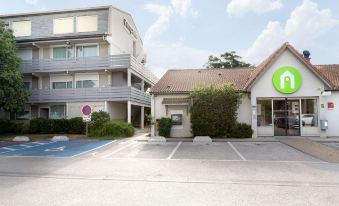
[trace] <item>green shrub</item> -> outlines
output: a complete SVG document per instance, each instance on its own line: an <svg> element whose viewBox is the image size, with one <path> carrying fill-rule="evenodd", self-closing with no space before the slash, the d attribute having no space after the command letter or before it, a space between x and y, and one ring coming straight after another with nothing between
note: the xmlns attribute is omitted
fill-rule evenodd
<svg viewBox="0 0 339 206"><path fill-rule="evenodd" d="M160 137L161 136L163 136L168 138L169 137L170 137L171 128L172 126L172 122L170 118L164 118L164 117L160 119L158 127Z"/></svg>
<svg viewBox="0 0 339 206"><path fill-rule="evenodd" d="M241 94L235 91L234 87L231 85L224 85L220 86L213 86L198 88L191 92L190 97L192 99L193 103L190 110L191 116L191 122L192 132L194 136L228 137L230 135L236 125L237 114L237 110L240 103Z"/></svg>
<svg viewBox="0 0 339 206"><path fill-rule="evenodd" d="M90 135L91 137L104 138L108 139L120 137L130 137L134 135L135 130L133 126L132 125L125 122L119 121L110 121L98 126L96 125L91 127L90 131Z"/></svg>
<svg viewBox="0 0 339 206"><path fill-rule="evenodd" d="M35 134L47 134L52 132L52 120L44 118L35 118L30 121L30 133Z"/></svg>
<svg viewBox="0 0 339 206"><path fill-rule="evenodd" d="M69 125L69 129L68 133L73 134L84 134L85 132L85 123L83 122L81 117L76 117L68 120Z"/></svg>
<svg viewBox="0 0 339 206"><path fill-rule="evenodd" d="M51 122L51 127L50 131L51 133L62 134L68 133L69 129L69 120L65 119L54 119L50 120Z"/></svg>
<svg viewBox="0 0 339 206"><path fill-rule="evenodd" d="M100 127L105 123L110 121L110 117L108 113L103 111L98 111L100 112L93 112L91 116L92 122L91 120L91 125L94 127Z"/></svg>
<svg viewBox="0 0 339 206"><path fill-rule="evenodd" d="M0 120L0 134L15 133L21 133L21 132L24 122L20 121L8 120Z"/></svg>
<svg viewBox="0 0 339 206"><path fill-rule="evenodd" d="M250 125L243 123L237 123L230 135L231 138L251 138L253 133L253 129L252 131L251 125Z"/></svg>

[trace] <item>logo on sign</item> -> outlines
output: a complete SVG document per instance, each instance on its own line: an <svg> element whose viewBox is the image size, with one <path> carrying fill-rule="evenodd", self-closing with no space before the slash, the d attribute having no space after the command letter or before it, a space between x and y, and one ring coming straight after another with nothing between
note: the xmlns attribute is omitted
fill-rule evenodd
<svg viewBox="0 0 339 206"><path fill-rule="evenodd" d="M88 105L86 105L82 107L82 111L83 115L87 116L91 115L92 111L91 107Z"/></svg>
<svg viewBox="0 0 339 206"><path fill-rule="evenodd" d="M282 67L275 71L273 75L272 81L275 88L275 89L281 93L287 94L291 94L297 91L301 86L302 82L302 78L300 73L296 68L288 66L284 66L286 67Z"/></svg>

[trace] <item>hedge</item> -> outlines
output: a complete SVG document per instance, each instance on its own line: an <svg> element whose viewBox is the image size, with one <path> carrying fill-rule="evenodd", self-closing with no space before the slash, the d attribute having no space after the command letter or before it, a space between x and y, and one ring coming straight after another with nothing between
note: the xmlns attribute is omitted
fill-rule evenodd
<svg viewBox="0 0 339 206"><path fill-rule="evenodd" d="M83 134L85 130L85 125L82 121L82 117L78 117L70 119L54 119L36 118L29 121L2 120L0 120L0 134L7 134L11 133L16 134L30 134L28 133L35 134Z"/></svg>
<svg viewBox="0 0 339 206"><path fill-rule="evenodd" d="M244 123L237 123L232 132L231 133L230 137L233 138L252 138L253 131L251 127L252 126Z"/></svg>
<svg viewBox="0 0 339 206"><path fill-rule="evenodd" d="M166 137L168 137L166 138L170 137L171 128L172 126L172 122L170 118L166 118L164 117L159 120L158 128L160 137L161 136Z"/></svg>
<svg viewBox="0 0 339 206"><path fill-rule="evenodd" d="M135 131L134 127L130 124L125 122L119 121L108 121L110 122L106 122L99 126L95 125L91 125L90 130L90 137L100 138L109 139L114 139L120 137L129 137L133 136Z"/></svg>
<svg viewBox="0 0 339 206"><path fill-rule="evenodd" d="M236 126L237 114L237 110L240 103L241 94L235 91L234 87L231 85L223 85L219 86L213 86L197 88L190 93L190 98L192 99L193 103L190 110L191 114L191 121L192 133L196 136L226 137L230 137Z"/></svg>

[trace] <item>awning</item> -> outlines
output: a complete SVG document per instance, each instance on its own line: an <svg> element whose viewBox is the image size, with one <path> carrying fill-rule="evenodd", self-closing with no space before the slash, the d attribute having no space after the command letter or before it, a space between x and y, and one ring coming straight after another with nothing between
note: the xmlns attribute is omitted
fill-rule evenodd
<svg viewBox="0 0 339 206"><path fill-rule="evenodd" d="M165 105L189 105L190 101L190 99L188 98L165 98L162 100L162 104Z"/></svg>

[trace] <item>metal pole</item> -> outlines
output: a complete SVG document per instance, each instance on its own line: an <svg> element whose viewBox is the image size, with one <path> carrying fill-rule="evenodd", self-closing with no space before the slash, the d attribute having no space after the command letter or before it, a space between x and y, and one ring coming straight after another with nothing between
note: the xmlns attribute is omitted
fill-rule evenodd
<svg viewBox="0 0 339 206"><path fill-rule="evenodd" d="M88 122L86 122L86 137L88 137Z"/></svg>

